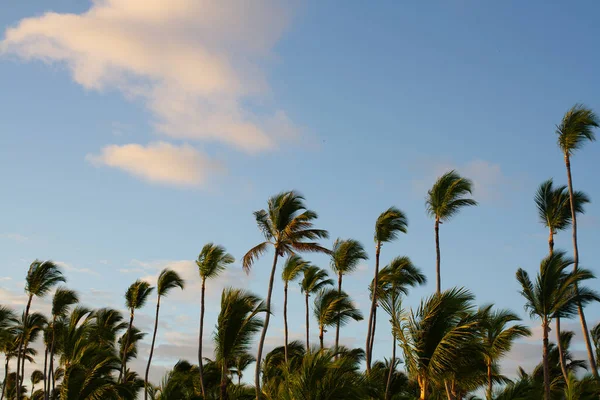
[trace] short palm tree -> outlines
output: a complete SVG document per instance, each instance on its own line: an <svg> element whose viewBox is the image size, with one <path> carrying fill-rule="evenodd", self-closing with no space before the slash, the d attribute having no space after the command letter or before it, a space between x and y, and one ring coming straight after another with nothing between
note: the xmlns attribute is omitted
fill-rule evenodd
<svg viewBox="0 0 600 400"><path fill-rule="evenodd" d="M439 225L447 221L465 207L478 205L476 201L465 196L472 194L472 181L466 178L461 177L454 169L439 177L428 193L426 204L427 210L430 216L435 219L434 230L435 228L436 256L436 289L438 293L441 291L441 276L440 265L441 261L439 239Z"/></svg>
<svg viewBox="0 0 600 400"><path fill-rule="evenodd" d="M570 272L565 270L573 264L573 260L566 257L564 252L557 251L542 260L535 284L531 281L527 272L522 269L518 270L516 276L521 286L521 293L526 300L525 308L529 311L531 316L539 318L542 322L543 340L544 398L550 400L550 384L548 354L548 336L550 320L558 315L562 317L573 315L577 312L578 305L600 300L598 294L586 288L576 286L582 281L594 278L593 274L588 270L580 269Z"/></svg>
<svg viewBox="0 0 600 400"><path fill-rule="evenodd" d="M264 343L269 324L271 311L271 298L278 258L299 252L315 252L330 253L330 251L318 244L315 240L328 238L328 231L314 228L312 222L318 218L317 213L306 208L304 197L294 191L279 193L269 199L267 210L259 210L254 213L257 224L264 236L265 240L248 251L243 258L243 268L249 272L255 261L266 252L269 246L274 246L274 256L271 271L266 302L267 312L258 347L255 375L256 400L260 399L260 367Z"/></svg>
<svg viewBox="0 0 600 400"><path fill-rule="evenodd" d="M0 399L4 399L5 387L7 382L9 361L15 349L16 331L16 325L18 321L14 312L10 309L4 306L0 306L0 352L5 355L5 370Z"/></svg>
<svg viewBox="0 0 600 400"><path fill-rule="evenodd" d="M35 260L30 266L26 278L25 291L28 297L23 319L27 320L30 310L31 304L33 297L45 297L59 282L65 282L65 279L59 267L51 261L45 261ZM16 386L16 394L19 399L21 395L21 383L24 377L20 374L21 356L23 353L23 347L24 343L20 342L18 346L16 380L18 383Z"/></svg>
<svg viewBox="0 0 600 400"><path fill-rule="evenodd" d="M167 295L169 291L175 288L179 288L183 290L185 285L184 280L173 270L166 268L160 272L157 282L157 300L155 321L151 346L147 366L146 368L144 381L145 385L144 396L145 400L148 400L148 377L152 359L158 326L160 303L161 298Z"/></svg>
<svg viewBox="0 0 600 400"><path fill-rule="evenodd" d="M399 233L407 233L408 221L404 213L395 207L390 207L378 217L375 226L374 240L376 245L375 270L373 281L374 285L371 305L368 323L367 335L365 351L366 357L366 366L367 372L370 372L371 367L372 353L376 323L377 301L377 286L379 282L379 265L380 253L383 243L389 242L397 239Z"/></svg>
<svg viewBox="0 0 600 400"><path fill-rule="evenodd" d="M514 341L520 338L530 336L531 332L529 328L520 324L512 324L521 320L517 315L508 310L493 310L490 308L483 313L484 317L481 322L482 329L481 334L483 345L483 353L487 369L487 377L488 381L487 392L487 399L492 400L493 375L492 375L494 367L502 357L504 357L510 350Z"/></svg>
<svg viewBox="0 0 600 400"><path fill-rule="evenodd" d="M310 264L297 255L290 255L285 262L282 273L282 279L284 282L284 303L283 307L284 325L284 342L285 360L288 361L288 322L287 315L288 293L289 282L293 281L300 276L300 273Z"/></svg>
<svg viewBox="0 0 600 400"><path fill-rule="evenodd" d="M154 289L148 282L137 280L128 289L125 295L126 303L126 308L129 310L130 316L128 328L126 333L125 344L122 350L122 362L121 371L119 377L119 382L122 382L122 379L126 372L126 367L127 357L126 350L128 349L132 331L135 313L135 310L141 309L145 304L149 296Z"/></svg>
<svg viewBox="0 0 600 400"><path fill-rule="evenodd" d="M345 326L351 319L355 321L361 321L363 317L362 313L357 309L349 296L345 292L330 288L322 288L319 292L314 301L314 314L319 326L319 333L320 349L323 350L324 346L324 336L325 328L331 326L338 325Z"/></svg>
<svg viewBox="0 0 600 400"><path fill-rule="evenodd" d="M594 128L600 127L600 118L590 109L580 104L577 104L566 112L560 124L557 126L556 133L558 137L558 145L563 153L567 174L569 195L570 199L571 218L573 249L573 269L577 270L579 263L579 253L577 237L577 220L576 216L577 212L576 195L574 191L571 170L571 157L575 151L581 148L585 142L591 141L595 140ZM600 377L598 373L586 320L582 305L578 305L578 312L580 319L582 331L585 342L592 373L596 379L600 381Z"/></svg>
<svg viewBox="0 0 600 400"><path fill-rule="evenodd" d="M202 281L201 294L201 301L200 320L198 344L198 356L199 368L200 384L202 395L206 396L204 384L204 374L202 350L203 344L204 319L205 309L205 295L206 281L217 277L231 265L235 260L233 256L227 252L223 246L207 243L202 249L196 261L200 277Z"/></svg>
<svg viewBox="0 0 600 400"><path fill-rule="evenodd" d="M34 370L31 374L30 378L31 382L31 394L30 398L33 398L34 390L36 385L42 381L44 377L44 373L40 370Z"/></svg>
<svg viewBox="0 0 600 400"><path fill-rule="evenodd" d="M249 353L243 353L235 358L235 372L238 378L238 385L241 385L241 380L243 376L243 372L249 366L256 361L255 357Z"/></svg>
<svg viewBox="0 0 600 400"><path fill-rule="evenodd" d="M317 293L324 287L333 285L333 280L329 279L327 272L316 266L311 265L303 269L303 278L300 284L301 291L305 296L306 317L305 321L306 329L306 347L307 351L310 351L309 326L310 326L309 319L309 298L311 294Z"/></svg>
<svg viewBox="0 0 600 400"><path fill-rule="evenodd" d="M17 327L17 336L19 343L23 343L23 351L25 355L28 352L29 346L36 342L38 338L43 332L48 322L47 318L42 314L38 312L28 314L25 318L25 313L23 313ZM24 378L25 364L26 359L23 359L20 366L19 376ZM38 351L35 351L31 354L36 355Z"/></svg>
<svg viewBox="0 0 600 400"><path fill-rule="evenodd" d="M229 366L234 364L236 359L250 350L254 334L258 332L264 323L259 314L266 312L266 306L260 298L243 290L229 288L223 291L221 299L221 309L218 319L215 337L215 357L221 372L221 380L220 391L222 400L227 399L227 377Z"/></svg>
<svg viewBox="0 0 600 400"><path fill-rule="evenodd" d="M361 243L356 240L351 239L343 240L338 238L334 243L331 256L331 268L338 278L338 292L342 293L342 284L343 276L354 272L358 266L360 262L368 259L368 255ZM340 325L339 322L336 326L335 346L336 350L339 346Z"/></svg>

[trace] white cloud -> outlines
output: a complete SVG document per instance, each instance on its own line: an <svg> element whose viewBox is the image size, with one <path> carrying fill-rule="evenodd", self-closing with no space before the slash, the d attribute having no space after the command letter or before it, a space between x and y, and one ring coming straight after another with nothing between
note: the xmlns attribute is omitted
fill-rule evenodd
<svg viewBox="0 0 600 400"><path fill-rule="evenodd" d="M103 165L123 170L132 175L150 182L180 186L197 186L205 183L210 172L222 171L223 167L218 163L209 159L189 145L176 146L163 142L156 142L145 146L134 144L127 144L122 146L112 145L104 148L99 155L87 155L86 159L94 165L99 166Z"/></svg>
<svg viewBox="0 0 600 400"><path fill-rule="evenodd" d="M119 90L127 99L140 100L153 113L156 131L173 138L221 142L246 152L257 152L276 148L280 140L297 136L298 130L284 111L269 106L263 99L270 92L265 76L265 67L273 58L272 49L289 23L290 11L277 0L255 0L250 2L197 0L94 0L90 9L82 14L59 13L49 12L37 17L26 18L6 30L4 39L0 44L0 53L13 54L24 60L38 60L66 65L77 83L90 90ZM255 111L254 104L260 105L260 112Z"/></svg>
<svg viewBox="0 0 600 400"><path fill-rule="evenodd" d="M20 242L20 243L28 241L30 239L26 236L18 233L2 233L4 234L0 234L0 238L12 240L16 242Z"/></svg>
<svg viewBox="0 0 600 400"><path fill-rule="evenodd" d="M68 263L60 261L56 261L55 264L62 268L66 271L71 272L80 273L99 276L99 273L88 268L81 268L75 267Z"/></svg>

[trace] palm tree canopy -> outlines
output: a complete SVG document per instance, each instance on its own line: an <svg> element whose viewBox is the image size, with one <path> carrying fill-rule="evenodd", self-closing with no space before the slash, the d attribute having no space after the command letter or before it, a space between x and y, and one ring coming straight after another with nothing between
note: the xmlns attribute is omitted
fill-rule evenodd
<svg viewBox="0 0 600 400"><path fill-rule="evenodd" d="M315 229L312 222L319 216L315 212L307 209L302 195L294 191L290 191L277 194L268 200L268 208L254 212L256 222L266 240L248 251L243 258L243 268L248 272L257 258L266 251L269 245L273 245L278 255L282 256L299 252L319 252L330 253L330 251L318 244L315 240L329 238L327 230Z"/></svg>
<svg viewBox="0 0 600 400"><path fill-rule="evenodd" d="M428 193L426 204L427 210L429 215L443 221L449 220L453 216L462 208L466 206L473 206L478 205L476 201L470 198L465 198L465 196L472 194L472 188L473 184L471 180L460 176L454 169L439 177Z"/></svg>
<svg viewBox="0 0 600 400"><path fill-rule="evenodd" d="M303 271L304 275L302 280L300 283L301 292L309 295L318 292L322 288L329 285L333 285L333 280L328 278L328 273L324 270L312 265L307 267Z"/></svg>
<svg viewBox="0 0 600 400"><path fill-rule="evenodd" d="M207 243L202 249L196 261L200 276L204 279L210 279L216 277L235 261L234 257L231 254L227 253L224 247L220 245L216 245L212 243Z"/></svg>
<svg viewBox="0 0 600 400"><path fill-rule="evenodd" d="M57 265L51 261L45 261L35 260L30 266L27 274L25 288L25 292L34 296L42 297L49 293L52 288L57 284L61 282L65 282L65 278Z"/></svg>
<svg viewBox="0 0 600 400"><path fill-rule="evenodd" d="M167 268L162 270L158 278L157 283L157 292L159 297L167 295L170 290L174 288L179 288L183 290L185 286L184 280L173 270Z"/></svg>
<svg viewBox="0 0 600 400"><path fill-rule="evenodd" d="M33 384L37 384L42 381L44 377L44 373L42 371L38 370L34 370L31 374L31 380Z"/></svg>
<svg viewBox="0 0 600 400"><path fill-rule="evenodd" d="M359 321L363 319L362 313L357 309L347 293L343 292L339 292L335 289L329 288L324 288L320 290L314 302L314 314L316 318L321 326L331 326L336 325L339 321L340 327L352 320Z"/></svg>
<svg viewBox="0 0 600 400"><path fill-rule="evenodd" d="M554 234L561 230L565 229L570 225L572 216L568 189L566 185L562 185L555 188L553 185L553 180L549 179L541 184L538 189L535 196L535 201L540 221L547 227L551 229ZM584 205L590 202L589 198L584 192L578 191L574 191L574 206L577 213L584 213Z"/></svg>
<svg viewBox="0 0 600 400"><path fill-rule="evenodd" d="M127 328L127 324L124 320L122 315L118 310L107 308L102 308L94 311L93 314L94 318L91 323L89 329L89 333L90 340L105 345L114 344L119 333L121 331Z"/></svg>
<svg viewBox="0 0 600 400"><path fill-rule="evenodd" d="M303 260L300 256L296 255L290 255L287 259L284 265L282 272L282 280L287 283L296 279L304 269L310 265L307 261Z"/></svg>
<svg viewBox="0 0 600 400"><path fill-rule="evenodd" d="M70 307L75 304L79 303L79 298L77 292L61 287L59 287L54 294L52 302L52 316L56 318L64 318L68 313Z"/></svg>
<svg viewBox="0 0 600 400"><path fill-rule="evenodd" d="M17 321L16 315L13 310L5 306L0 305L0 335L8 329L12 328Z"/></svg>
<svg viewBox="0 0 600 400"><path fill-rule="evenodd" d="M481 322L484 353L487 362L494 362L507 354L510 350L514 341L519 338L530 336L531 332L529 328L524 325L518 324L508 325L522 320L518 316L509 310L503 309L498 309L492 310L491 306L485 308L482 314L484 315Z"/></svg>
<svg viewBox="0 0 600 400"><path fill-rule="evenodd" d="M402 294L407 295L409 288L425 284L427 280L426 276L422 273L420 269L413 264L409 257L403 256L395 258L385 267L380 271L378 289L382 293L389 290L395 290Z"/></svg>
<svg viewBox="0 0 600 400"><path fill-rule="evenodd" d="M17 327L19 335L24 338L26 342L32 343L35 342L48 322L46 317L42 314L38 312L30 313L25 319L25 313L23 312L20 319L19 323Z"/></svg>
<svg viewBox="0 0 600 400"><path fill-rule="evenodd" d="M585 141L595 141L595 136L593 129L600 127L600 120L596 114L590 109L581 104L577 104L566 112L561 122L556 128L556 132L558 136L558 144L565 155L570 155L582 146Z"/></svg>
<svg viewBox="0 0 600 400"><path fill-rule="evenodd" d="M395 207L390 207L378 217L375 227L374 239L376 243L382 243L389 242L396 239L399 233L407 233L408 224L408 220L404 213Z"/></svg>
<svg viewBox="0 0 600 400"><path fill-rule="evenodd" d="M138 309L143 307L149 296L154 289L148 282L137 280L128 289L125 296L126 300L126 306L129 310L133 310Z"/></svg>
<svg viewBox="0 0 600 400"><path fill-rule="evenodd" d="M343 240L339 238L334 242L331 257L331 262L330 264L333 271L337 274L345 275L353 272L357 267L361 261L368 259L368 255L361 243L359 241L351 239Z"/></svg>

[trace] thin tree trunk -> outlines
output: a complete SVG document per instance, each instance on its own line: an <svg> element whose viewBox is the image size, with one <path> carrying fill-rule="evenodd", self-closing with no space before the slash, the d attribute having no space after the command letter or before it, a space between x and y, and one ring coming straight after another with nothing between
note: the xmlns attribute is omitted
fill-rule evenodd
<svg viewBox="0 0 600 400"><path fill-rule="evenodd" d="M561 330L560 317L556 317L556 332L557 346L559 354L559 361L562 373L564 378L565 384L568 382L568 373L566 367L563 348L562 345L560 335Z"/></svg>
<svg viewBox="0 0 600 400"><path fill-rule="evenodd" d="M158 295L158 299L157 301L155 321L153 334L151 346L149 357L145 373L145 392L144 396L145 400L148 400L148 382L149 372L151 364L157 331L159 315L160 301L160 295Z"/></svg>
<svg viewBox="0 0 600 400"><path fill-rule="evenodd" d="M376 295L378 283L379 261L381 244L379 241L376 246L375 273L373 285L372 301L369 318L368 328L366 342L366 367L367 373L370 373L371 367L371 353L370 355L372 333L373 329L373 315L374 315L377 302L377 297Z"/></svg>
<svg viewBox="0 0 600 400"><path fill-rule="evenodd" d="M319 336L320 346L320 350L323 350L324 348L324 330L323 325L320 325L319 330Z"/></svg>
<svg viewBox="0 0 600 400"><path fill-rule="evenodd" d="M6 357L5 368L4 381L3 379L2 391L0 396L0 400L3 400L4 398L5 391L8 374L9 368L9 359L7 355Z"/></svg>
<svg viewBox="0 0 600 400"><path fill-rule="evenodd" d="M55 337L56 317L53 317L52 328L52 335L50 345L49 362L49 366L48 368L49 374L52 378L52 389L53 391L55 386L54 375L54 355ZM49 400L50 396L50 380L48 380L48 386L47 390L45 394L45 400Z"/></svg>
<svg viewBox="0 0 600 400"><path fill-rule="evenodd" d="M549 370L548 347L548 337L549 323L547 319L544 319L543 324L543 366L544 388L544 400L550 400L550 377Z"/></svg>
<svg viewBox="0 0 600 400"><path fill-rule="evenodd" d="M205 390L203 376L203 360L202 356L203 338L203 331L205 308L205 284L206 278L204 277L202 278L201 297L201 305L200 318L199 335L198 356L199 370L200 382L202 397L205 398Z"/></svg>
<svg viewBox="0 0 600 400"><path fill-rule="evenodd" d="M279 251L276 247L270 278L268 292L266 303L266 314L259 344L256 362L255 377L255 386L256 400L260 400L260 395L261 391L260 384L260 367L262 354L267 332L270 319L271 311L271 300L274 281L279 252Z"/></svg>
<svg viewBox="0 0 600 400"><path fill-rule="evenodd" d="M308 292L306 292L305 297L305 304L306 312L305 319L306 339L306 352L310 352L309 328L309 296Z"/></svg>
<svg viewBox="0 0 600 400"><path fill-rule="evenodd" d="M452 393L451 389L447 380L445 382L444 380L445 391L446 389L447 399L450 400L455 400L454 394Z"/></svg>
<svg viewBox="0 0 600 400"><path fill-rule="evenodd" d="M574 206L574 199L572 179L571 173L570 158L568 154L565 154L565 162L567 171L568 187L570 197L570 201L572 224L573 257L574 263L574 271L577 271L579 262L579 257L577 237L577 227L576 214ZM588 328L583 308L580 302L578 304L578 312L580 319L582 331L588 355L589 362L592 373L596 380L600 381L600 377L598 373L597 366L593 351ZM577 291L577 284L576 286L575 285Z"/></svg>
<svg viewBox="0 0 600 400"><path fill-rule="evenodd" d="M122 366L118 381L120 383L125 380L126 370L126 365L127 351L130 341L130 336L131 334L134 317L134 313L132 310L130 313L130 320L128 329L126 334L125 341L122 354Z"/></svg>
<svg viewBox="0 0 600 400"><path fill-rule="evenodd" d="M338 356L339 346L340 328L340 324L339 317L336 324L335 346L336 356L336 360ZM338 294L341 294L342 290L342 280L343 276L341 272L339 272L338 275Z"/></svg>
<svg viewBox="0 0 600 400"><path fill-rule="evenodd" d="M428 381L424 378L422 377L418 377L418 382L420 389L420 395L419 400L427 400Z"/></svg>
<svg viewBox="0 0 600 400"><path fill-rule="evenodd" d="M44 398L46 398L47 392L47 375L48 361L49 345L46 345L45 348L44 360L43 375L43 382Z"/></svg>
<svg viewBox="0 0 600 400"><path fill-rule="evenodd" d="M21 380L24 385L25 372L24 371L25 360L26 361L25 357L22 358L21 367ZM24 347L24 350L25 352L29 343L26 339ZM26 395L26 393L23 394ZM19 397L16 398L19 399Z"/></svg>
<svg viewBox="0 0 600 400"><path fill-rule="evenodd" d="M436 217L434 229L435 229L435 234L436 256L436 291L438 294L441 293L441 268L440 270L441 258L439 240L439 226L440 222L439 217Z"/></svg>
<svg viewBox="0 0 600 400"><path fill-rule="evenodd" d="M224 361L221 370L220 394L220 399L223 400L227 400L228 396L227 395L227 376L225 370L225 363Z"/></svg>
<svg viewBox="0 0 600 400"><path fill-rule="evenodd" d="M396 338L394 333L393 336L393 346L392 357L389 370L387 379L385 395L385 399L388 400L391 398L391 392L390 394L391 384L392 378L395 367L396 357Z"/></svg>
<svg viewBox="0 0 600 400"><path fill-rule="evenodd" d="M372 360L372 355L373 351L375 334L376 328L376 323L378 306L377 303L373 312L373 324L372 328L370 344L369 353L371 357L371 362Z"/></svg>
<svg viewBox="0 0 600 400"><path fill-rule="evenodd" d="M493 400L492 397L493 384L492 377L492 366L491 361L490 359L487 363L487 377L488 381L487 394L487 400Z"/></svg>
<svg viewBox="0 0 600 400"><path fill-rule="evenodd" d="M20 399L21 393L21 386L20 381L22 380L22 376L20 380L20 369L21 359L24 365L25 360L22 356L24 341L25 341L24 332L21 336L21 340L19 342L19 347L17 355L16 381L16 389L17 399ZM26 307L23 322L24 326L23 327L24 329L27 322L28 318L33 295L30 293Z"/></svg>
<svg viewBox="0 0 600 400"><path fill-rule="evenodd" d="M288 291L288 283L289 282L285 281L284 286L284 304L283 308L284 324L284 355L285 361L287 364L288 360L288 330L287 313Z"/></svg>

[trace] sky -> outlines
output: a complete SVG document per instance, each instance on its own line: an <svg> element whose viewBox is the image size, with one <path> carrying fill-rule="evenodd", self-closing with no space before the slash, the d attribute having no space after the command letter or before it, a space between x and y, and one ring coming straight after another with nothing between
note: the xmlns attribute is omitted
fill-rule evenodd
<svg viewBox="0 0 600 400"><path fill-rule="evenodd" d="M547 231L538 221L533 198L537 185L549 178L566 184L565 164L556 143L555 127L566 110L580 102L600 112L600 57L594 52L600 32L596 19L600 5L590 0L575 3L534 1L476 2L340 2L256 0L252 2L189 0L33 0L3 4L0 16L0 179L3 184L0 219L0 302L19 310L25 304L24 278L30 263L37 258L57 261L86 306L124 308L125 289L139 277L153 282L162 268L172 267L188 281L185 292L171 294L163 302L151 379L156 382L180 358L196 362L200 282L194 261L205 242L222 243L237 260L262 239L251 212L266 207L269 196L292 188L304 194L308 207L320 214L315 226L330 231L329 247L336 237L360 239L372 257L344 281L344 288L368 316L367 286L374 269L373 226L378 215L392 205L407 213L409 233L382 247L382 267L395 256L406 255L429 277L428 285L413 290L404 302L408 310L435 291L435 255L433 223L425 211L425 195L437 177L452 168L473 180L478 207L467 209L441 227L442 287L464 286L476 294L477 302L514 310L531 325L514 275L519 266L534 274L547 250ZM600 190L594 166L600 156L600 145L592 142L574 155L572 165L575 189L585 191L593 200L579 221L580 264L599 274L597 241L600 224ZM213 332L223 287L242 287L266 298L271 255L264 256L246 276L238 262L209 285L205 332ZM503 364L505 374L514 375L518 365L530 370L541 358L540 331L534 329L534 337L519 342ZM277 278L273 298L274 313L267 338L267 350L283 343L282 282ZM303 339L304 304L298 287L292 283L289 314L292 339ZM387 317L378 318L375 358L388 357L392 346ZM341 333L343 344L364 347L367 323L350 323ZM135 317L138 327L151 333L154 299ZM563 321L563 327L578 333L575 353L583 358L578 321ZM148 335L133 367L142 372L149 346ZM586 310L590 327L600 320L600 305L590 305ZM559 233L555 248L571 251L570 234ZM330 266L326 256L305 256L323 269ZM34 300L33 309L47 312L50 298ZM205 354L213 352L209 334L205 341ZM317 343L317 330L313 328L311 341ZM327 332L325 342L331 343L334 334Z"/></svg>

